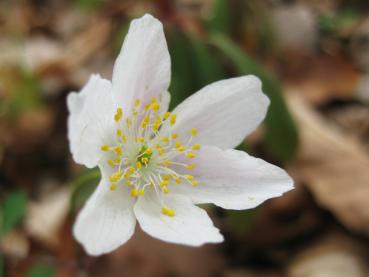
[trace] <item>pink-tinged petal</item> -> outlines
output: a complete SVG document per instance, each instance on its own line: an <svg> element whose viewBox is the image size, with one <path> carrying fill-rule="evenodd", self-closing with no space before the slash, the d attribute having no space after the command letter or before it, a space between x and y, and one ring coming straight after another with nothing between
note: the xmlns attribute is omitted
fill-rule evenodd
<svg viewBox="0 0 369 277"><path fill-rule="evenodd" d="M161 134L166 134L171 130L180 134L181 141L187 141L191 133L192 128L198 129L198 135L193 141L201 144L217 146L223 149L233 148L240 144L245 137L253 131L261 122L265 117L269 103L269 99L262 93L260 80L254 76L242 76L244 77L233 78L216 82L205 87L188 98L174 109L173 113L177 114L177 122L172 128L168 128L168 124L163 126Z"/></svg>
<svg viewBox="0 0 369 277"><path fill-rule="evenodd" d="M134 208L135 214L143 231L156 238L168 242L194 246L199 246L205 243L215 243L223 241L223 237L217 228L215 228L210 218L204 210L193 205L190 200L183 196L170 194L167 196L163 197L163 203L159 199L156 194L152 192L148 192L138 200ZM162 214L162 208L164 205L174 210L175 216L172 217Z"/></svg>
<svg viewBox="0 0 369 277"><path fill-rule="evenodd" d="M68 127L68 138L70 143L70 147L74 160L79 163L91 168L97 165L102 155L100 148L102 144L111 142L111 140L115 136L110 133L114 132L114 122L113 117L115 110L111 90L111 85L110 81L104 79L97 75L92 75L89 80L79 93L70 93L67 98L67 105L69 110Z"/></svg>
<svg viewBox="0 0 369 277"><path fill-rule="evenodd" d="M171 73L170 70L170 58L167 45L164 34L162 24L159 20L147 14L140 18L133 20L131 24L120 53L115 63L112 80L114 96L116 100L128 114L131 110L135 99L140 99L143 105L149 102L152 97L159 98L160 94L167 90L169 86Z"/></svg>
<svg viewBox="0 0 369 277"><path fill-rule="evenodd" d="M171 191L188 196L195 203L212 203L223 208L239 210L253 208L257 206L268 199L279 196L293 188L293 181L290 177L284 170L261 159L253 157L242 151L234 150L224 150L214 147L202 147L195 158L191 161L196 164L196 168L190 171L198 182L198 186L194 187L188 184L184 183L177 185L172 185ZM183 173L188 171L182 169Z"/></svg>
<svg viewBox="0 0 369 277"><path fill-rule="evenodd" d="M125 187L119 187L112 191L109 188L109 183L107 179L103 177L95 191L80 212L75 223L73 230L74 237L81 243L88 254L96 256L113 251L123 244L133 235L135 227L136 221L133 210L134 198L130 197Z"/></svg>

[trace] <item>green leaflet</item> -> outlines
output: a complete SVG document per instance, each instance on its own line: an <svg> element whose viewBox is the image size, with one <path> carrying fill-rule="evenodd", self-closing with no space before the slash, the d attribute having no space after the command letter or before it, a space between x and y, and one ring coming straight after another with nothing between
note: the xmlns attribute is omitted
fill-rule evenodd
<svg viewBox="0 0 369 277"><path fill-rule="evenodd" d="M9 195L7 197L4 202L2 206L1 235L4 235L12 231L21 220L24 215L26 209L27 199L26 193L22 191L16 191L18 192L13 192Z"/></svg>
<svg viewBox="0 0 369 277"><path fill-rule="evenodd" d="M76 211L83 206L86 200L88 199L95 189L101 177L100 171L97 167L96 169L87 170L87 171L75 179L75 180L72 185L72 190L71 203L70 203L72 211Z"/></svg>

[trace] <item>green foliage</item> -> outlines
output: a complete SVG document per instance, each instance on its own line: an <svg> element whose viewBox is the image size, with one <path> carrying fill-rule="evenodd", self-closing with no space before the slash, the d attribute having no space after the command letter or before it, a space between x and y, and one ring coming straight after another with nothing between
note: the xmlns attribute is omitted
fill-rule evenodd
<svg viewBox="0 0 369 277"><path fill-rule="evenodd" d="M318 20L318 24L320 29L326 32L336 32L340 30L340 29L352 27L360 18L359 13L356 11L351 9L347 9L335 14L324 14L319 16Z"/></svg>
<svg viewBox="0 0 369 277"><path fill-rule="evenodd" d="M177 30L171 30L167 32L168 35L169 47L172 63L172 79L170 89L169 89L172 95L171 108L172 109L190 95L210 83L221 79L225 77L225 73L218 60L214 59L205 43L198 37L194 35L187 35Z"/></svg>
<svg viewBox="0 0 369 277"><path fill-rule="evenodd" d="M296 127L285 103L279 83L256 62L250 57L240 48L236 45L227 37L218 33L213 33L211 37L211 42L230 60L237 70L239 74L253 74L259 77L263 84L263 90L268 96L271 102L265 122L266 126L266 134L265 136L266 144L272 154L283 161L287 161L292 159L296 150L298 142L298 135Z"/></svg>
<svg viewBox="0 0 369 277"><path fill-rule="evenodd" d="M54 266L50 265L40 264L35 264L37 265L33 265L27 274L27 277L52 277L56 275L56 269Z"/></svg>
<svg viewBox="0 0 369 277"><path fill-rule="evenodd" d="M91 11L96 9L100 7L104 2L104 0L74 0L74 3L76 7L82 10L87 11Z"/></svg>
<svg viewBox="0 0 369 277"><path fill-rule="evenodd" d="M2 209L2 219L1 234L4 235L13 230L16 226L21 220L24 214L26 209L27 199L26 193L22 191L18 191L12 193L8 195L3 204Z"/></svg>
<svg viewBox="0 0 369 277"><path fill-rule="evenodd" d="M20 70L15 72L11 71L9 75L5 72L1 79L5 78L4 83L7 89L9 89L9 96L5 100L0 103L0 114L6 114L11 116L15 116L24 111L35 108L39 107L41 104L41 85L39 80L34 74L24 71Z"/></svg>
<svg viewBox="0 0 369 277"><path fill-rule="evenodd" d="M213 4L213 8L211 14L209 18L208 25L209 29L215 31L223 33L228 34L231 32L232 22L232 16L230 12L230 5L229 7L230 2L226 0L214 0Z"/></svg>
<svg viewBox="0 0 369 277"><path fill-rule="evenodd" d="M84 173L78 177L76 179L72 185L73 186L72 190L71 205L71 209L72 211L76 211L83 206L86 201L90 196L96 188L101 177L100 171L97 167L96 169L88 170Z"/></svg>
<svg viewBox="0 0 369 277"><path fill-rule="evenodd" d="M249 210L224 210L225 214L227 223L230 225L231 229L239 235L241 235L245 233L250 227L252 225L257 214L257 209L251 209Z"/></svg>

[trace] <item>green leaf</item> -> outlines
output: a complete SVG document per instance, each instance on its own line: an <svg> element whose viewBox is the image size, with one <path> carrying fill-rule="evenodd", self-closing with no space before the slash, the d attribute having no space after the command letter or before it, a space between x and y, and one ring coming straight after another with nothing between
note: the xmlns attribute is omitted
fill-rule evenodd
<svg viewBox="0 0 369 277"><path fill-rule="evenodd" d="M235 233L241 235L245 233L252 225L257 214L258 209L253 209L251 210L225 210L225 214L226 220L232 229Z"/></svg>
<svg viewBox="0 0 369 277"><path fill-rule="evenodd" d="M197 77L194 70L193 53L190 43L189 38L178 29L172 29L167 31L168 44L172 62L172 77L171 84L169 90L171 93L172 99L171 97L170 109L172 109L180 103L192 93L196 91L197 85Z"/></svg>
<svg viewBox="0 0 369 277"><path fill-rule="evenodd" d="M32 267L29 271L28 270L27 277L52 277L56 275L56 269L54 266L50 265L41 264L37 264L33 266Z"/></svg>
<svg viewBox="0 0 369 277"><path fill-rule="evenodd" d="M72 211L76 211L83 206L86 201L90 196L96 188L101 177L100 171L97 167L96 169L89 170L84 173L78 177L76 179L73 183L72 185L71 208Z"/></svg>
<svg viewBox="0 0 369 277"><path fill-rule="evenodd" d="M76 7L82 10L87 11L91 11L96 9L100 7L104 2L104 0L74 0L74 3Z"/></svg>
<svg viewBox="0 0 369 277"><path fill-rule="evenodd" d="M209 47L198 37L193 35L189 37L189 40L192 52L192 57L194 61L193 69L197 78L197 86L196 91L206 85L224 78L225 77L225 73L218 60L214 58L210 51Z"/></svg>
<svg viewBox="0 0 369 277"><path fill-rule="evenodd" d="M26 193L22 191L17 191L19 192L14 192L9 195L5 200L3 206L2 226L1 230L1 234L5 234L9 232L15 228L16 226L21 220L24 214L26 209L27 199Z"/></svg>
<svg viewBox="0 0 369 277"><path fill-rule="evenodd" d="M231 30L232 24L232 17L230 11L230 5L229 7L230 2L226 0L214 0L212 9L210 17L208 21L208 26L211 30L227 34L229 34Z"/></svg>
<svg viewBox="0 0 369 277"><path fill-rule="evenodd" d="M263 84L263 90L268 96L271 102L265 122L266 126L266 133L265 137L266 145L272 154L273 154L282 161L288 161L293 158L298 144L298 135L296 126L289 112L283 97L281 88L278 82L257 63L227 37L219 33L213 33L211 36L211 43L215 45L232 63L240 75L241 74L253 74L259 77Z"/></svg>

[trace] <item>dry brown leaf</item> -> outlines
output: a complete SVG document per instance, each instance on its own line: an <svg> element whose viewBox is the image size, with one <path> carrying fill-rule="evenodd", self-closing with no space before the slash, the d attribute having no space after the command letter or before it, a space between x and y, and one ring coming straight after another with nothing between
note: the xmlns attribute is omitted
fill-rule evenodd
<svg viewBox="0 0 369 277"><path fill-rule="evenodd" d="M369 269L367 261L367 251L362 246L360 242L339 233L328 233L327 235L300 253L293 259L289 267L289 277L344 277L348 276L353 277L364 277L369 275Z"/></svg>
<svg viewBox="0 0 369 277"><path fill-rule="evenodd" d="M311 56L295 52L289 52L288 60L281 70L283 71L285 87L288 87L290 91L303 96L312 103L317 104L325 103L333 99L351 99L355 97L355 91L359 81L360 75L358 71L353 64L348 58L339 55L335 56L322 55L318 56Z"/></svg>
<svg viewBox="0 0 369 277"><path fill-rule="evenodd" d="M44 243L50 247L55 247L59 242L58 232L65 220L69 209L70 191L67 187L62 187L44 195L40 201L34 201L29 204L26 217L25 218L25 226L28 233L35 239Z"/></svg>
<svg viewBox="0 0 369 277"><path fill-rule="evenodd" d="M369 234L369 158L363 146L357 141L336 129L327 122L317 113L312 110L306 102L291 94L288 98L289 107L297 122L300 132L300 147L294 167L299 172L316 199L320 205L328 209L346 226L364 234Z"/></svg>

